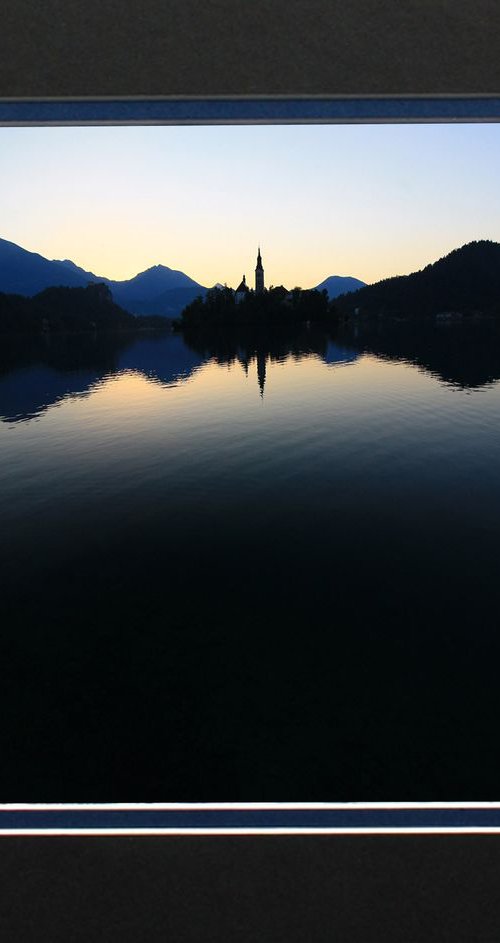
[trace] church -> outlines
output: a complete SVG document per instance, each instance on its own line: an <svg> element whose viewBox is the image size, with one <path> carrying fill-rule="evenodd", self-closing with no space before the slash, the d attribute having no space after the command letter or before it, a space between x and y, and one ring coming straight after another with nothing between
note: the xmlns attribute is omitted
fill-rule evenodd
<svg viewBox="0 0 500 943"><path fill-rule="evenodd" d="M262 261L260 247L258 249L257 262L255 270L255 294L261 294L264 292L264 271ZM246 276L243 274L243 278L235 293L235 299L236 303L240 303L251 290L246 282Z"/></svg>

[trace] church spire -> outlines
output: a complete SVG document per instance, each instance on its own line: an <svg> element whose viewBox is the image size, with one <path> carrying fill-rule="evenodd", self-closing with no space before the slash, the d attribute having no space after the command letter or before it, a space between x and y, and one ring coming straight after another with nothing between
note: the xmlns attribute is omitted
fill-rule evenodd
<svg viewBox="0 0 500 943"><path fill-rule="evenodd" d="M259 245L258 249L257 262L255 272L255 290L257 294L264 293L264 270L263 270L261 254Z"/></svg>

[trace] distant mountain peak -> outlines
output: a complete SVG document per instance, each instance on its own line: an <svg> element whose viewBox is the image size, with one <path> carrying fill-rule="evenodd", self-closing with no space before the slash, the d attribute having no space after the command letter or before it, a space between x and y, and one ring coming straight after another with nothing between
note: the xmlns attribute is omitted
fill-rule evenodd
<svg viewBox="0 0 500 943"><path fill-rule="evenodd" d="M319 291L326 290L330 300L334 299L340 295L355 291L365 286L366 283L352 276L347 276L331 275L315 287Z"/></svg>

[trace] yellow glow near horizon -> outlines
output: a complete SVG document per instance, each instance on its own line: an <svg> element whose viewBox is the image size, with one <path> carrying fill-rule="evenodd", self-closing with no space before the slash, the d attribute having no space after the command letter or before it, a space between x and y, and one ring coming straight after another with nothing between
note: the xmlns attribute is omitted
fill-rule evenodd
<svg viewBox="0 0 500 943"><path fill-rule="evenodd" d="M63 234L42 236L38 242L29 244L14 232L0 237L16 243L27 250L55 260L69 259L82 268L99 276L118 281L131 279L152 266L161 264L184 273L204 287L211 287L217 282L236 288L244 274L249 287L255 288L254 270L257 249L252 256L252 247L241 245L241 256L233 246L220 246L220 255L224 257L226 263L216 270L214 264L195 256L192 247L186 246L189 265L180 256L179 249L164 250L168 261L154 254L155 246L143 239L139 248L123 235L119 253L91 233L86 241L85 230L80 230L78 244L71 248L72 238L63 239ZM458 244L430 239L425 248L411 244L388 251L385 268L379 258L367 253L363 257L363 268L360 273L359 256L339 247L334 253L336 260L333 268L331 261L331 253L327 247L317 246L314 262L306 268L299 257L272 250L266 255L262 250L266 288L282 285L289 289L296 287L305 289L315 287L331 275L353 277L371 283L398 275L411 274L451 252ZM460 244L470 241L464 237ZM475 238L486 238L477 233ZM304 277L298 277L300 271Z"/></svg>
<svg viewBox="0 0 500 943"><path fill-rule="evenodd" d="M500 190L496 173L500 158L500 125L448 125L53 128L0 128L0 192L2 211L0 236L49 258L68 258L93 273L119 280L129 278L157 263L181 270L205 287L220 282L236 287L244 272L253 286L257 247L261 244L266 284L312 287L331 275L350 275L368 282L417 270L466 242L487 237L500 242Z"/></svg>

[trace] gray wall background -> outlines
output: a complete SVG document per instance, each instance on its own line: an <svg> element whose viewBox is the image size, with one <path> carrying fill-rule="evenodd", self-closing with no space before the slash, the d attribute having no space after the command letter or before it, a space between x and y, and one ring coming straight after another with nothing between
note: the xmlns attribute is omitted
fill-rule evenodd
<svg viewBox="0 0 500 943"><path fill-rule="evenodd" d="M500 2L492 0L320 0L133 0L0 0L0 97L129 96L327 95L500 94Z"/></svg>

